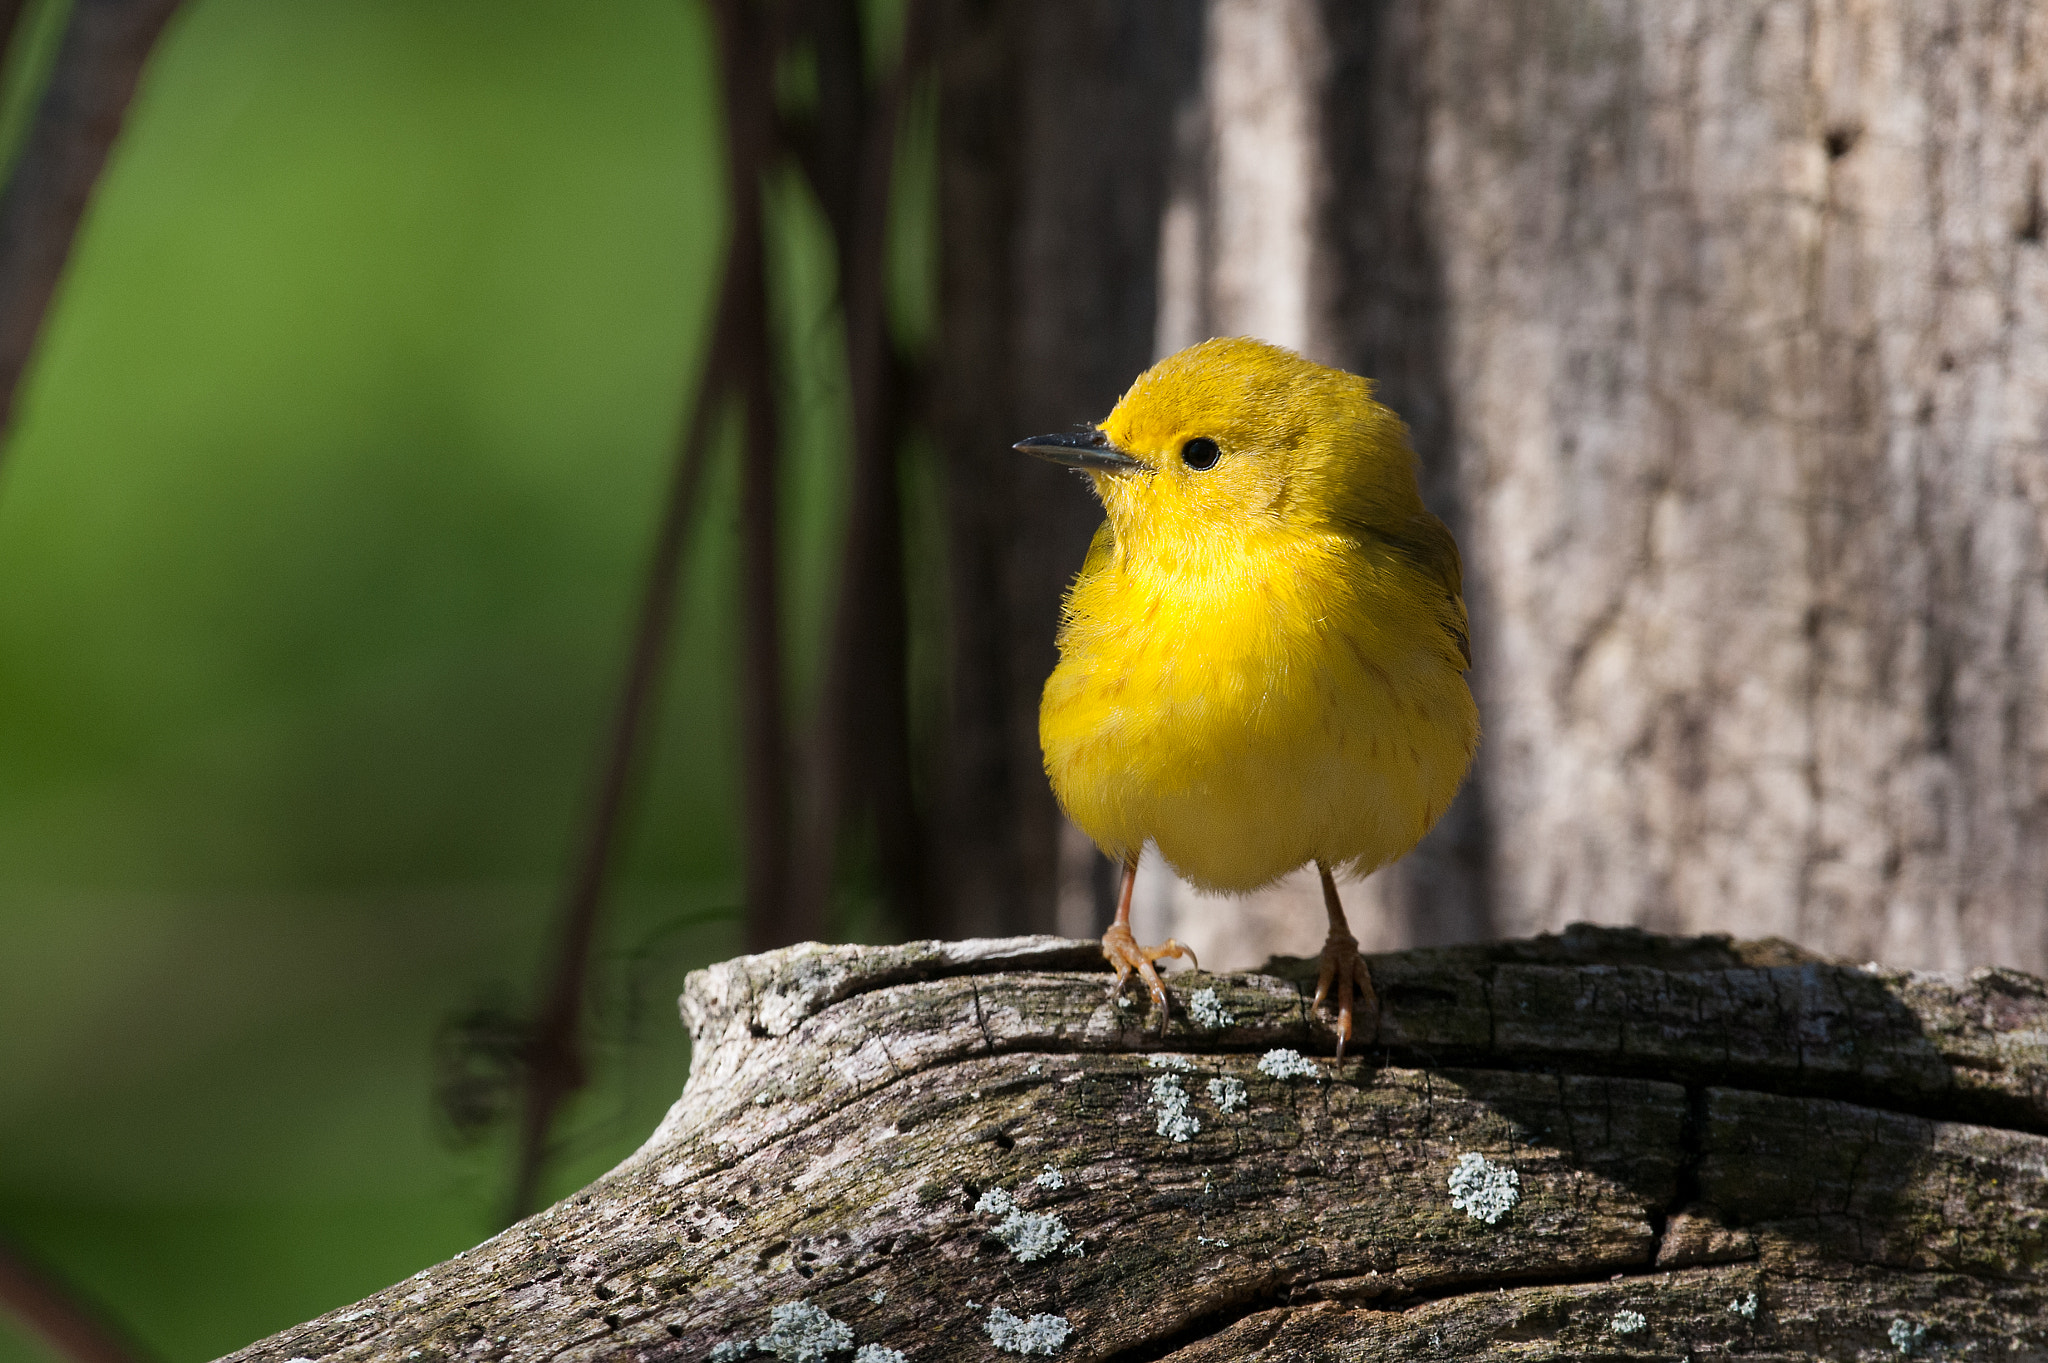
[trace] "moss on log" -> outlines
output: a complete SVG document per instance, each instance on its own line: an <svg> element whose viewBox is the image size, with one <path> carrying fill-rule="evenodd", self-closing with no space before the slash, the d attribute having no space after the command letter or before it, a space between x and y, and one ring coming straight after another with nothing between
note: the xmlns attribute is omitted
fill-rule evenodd
<svg viewBox="0 0 2048 1363"><path fill-rule="evenodd" d="M1373 957L1385 1017L1374 1047L1337 1065L1328 1028L1306 1008L1306 963L1278 959L1257 975L1180 975L1165 1037L1143 998L1109 1004L1094 947L1044 937L882 947L800 946L696 972L681 1002L696 1045L685 1093L642 1150L581 1193L416 1278L233 1355L244 1363L734 1359L997 1360L1027 1348L1073 1360L2048 1357L2048 983L2008 971L1939 978L1817 962L1784 946L1578 928L1555 938Z"/></svg>

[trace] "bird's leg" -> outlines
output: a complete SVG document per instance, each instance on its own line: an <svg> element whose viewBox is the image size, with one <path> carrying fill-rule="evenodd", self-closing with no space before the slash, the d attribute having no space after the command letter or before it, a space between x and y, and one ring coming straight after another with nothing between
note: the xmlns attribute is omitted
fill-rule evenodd
<svg viewBox="0 0 2048 1363"><path fill-rule="evenodd" d="M1365 1035L1368 1041L1378 1032L1379 1008L1368 967L1358 952L1357 941L1349 929L1331 872L1320 859L1317 863L1330 927L1321 956L1321 965L1312 1009L1319 1009L1332 994L1337 1008L1337 1059L1341 1061L1353 1033L1353 1001L1356 994L1360 1009L1372 1019Z"/></svg>
<svg viewBox="0 0 2048 1363"><path fill-rule="evenodd" d="M1161 1035L1165 1033L1168 1020L1168 994L1154 963L1157 959L1185 957L1199 970L1199 965L1192 950L1172 937L1160 947L1140 947L1130 930L1129 918L1138 860L1134 855L1125 860L1116 918L1102 937L1102 952L1116 970L1116 980L1110 992L1112 1000L1120 995L1128 978L1135 971L1146 985L1158 1010Z"/></svg>

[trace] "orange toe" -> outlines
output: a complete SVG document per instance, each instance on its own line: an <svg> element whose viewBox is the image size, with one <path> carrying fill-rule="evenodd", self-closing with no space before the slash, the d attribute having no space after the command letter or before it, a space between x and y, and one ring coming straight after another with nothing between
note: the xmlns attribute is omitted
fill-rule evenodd
<svg viewBox="0 0 2048 1363"><path fill-rule="evenodd" d="M1341 1060L1354 1034L1354 1011L1362 1013L1370 1020L1365 1039L1369 1041L1378 1033L1379 1009L1368 966L1358 951L1355 937L1333 932L1326 941L1322 954L1317 986L1311 1011L1321 1011L1327 999L1336 1007L1337 1059Z"/></svg>
<svg viewBox="0 0 2048 1363"><path fill-rule="evenodd" d="M1146 947L1139 944L1127 926L1119 923L1111 926L1102 937L1102 952L1116 972L1116 979L1110 991L1111 998L1118 998L1131 974L1136 973L1146 986L1158 1011L1162 1035L1166 1029L1170 1005L1169 994L1153 962L1163 959L1184 957L1194 964L1194 952L1174 938L1157 947Z"/></svg>

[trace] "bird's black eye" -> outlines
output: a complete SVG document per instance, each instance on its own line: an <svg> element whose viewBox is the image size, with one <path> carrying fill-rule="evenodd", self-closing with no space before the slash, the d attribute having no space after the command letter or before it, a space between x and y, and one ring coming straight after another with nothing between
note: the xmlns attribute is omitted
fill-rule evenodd
<svg viewBox="0 0 2048 1363"><path fill-rule="evenodd" d="M1197 471L1205 471L1214 467L1220 458L1220 448L1214 440L1207 437L1197 437L1185 442L1182 451L1182 457L1187 466Z"/></svg>

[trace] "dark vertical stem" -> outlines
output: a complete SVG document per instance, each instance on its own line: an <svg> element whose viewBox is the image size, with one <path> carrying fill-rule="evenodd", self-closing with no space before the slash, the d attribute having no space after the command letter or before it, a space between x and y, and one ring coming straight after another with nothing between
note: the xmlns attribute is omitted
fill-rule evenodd
<svg viewBox="0 0 2048 1363"><path fill-rule="evenodd" d="M830 96L819 122L857 128L850 175L826 162L823 142L811 173L835 230L853 412L852 467L839 587L816 728L809 828L796 893L806 912L820 918L829 896L838 838L852 804L858 803L873 817L884 893L905 926L924 927L922 833L911 772L907 663L909 645L898 454L907 417L905 365L889 341L886 312L887 234L897 141L909 90L922 66L922 7L913 2L905 19L904 47L896 70L871 99L854 80L865 64L851 24L820 24L821 84Z"/></svg>
<svg viewBox="0 0 2048 1363"><path fill-rule="evenodd" d="M0 433L11 425L18 389L87 205L129 107L145 63L178 0L76 0L47 86L0 203Z"/></svg>
<svg viewBox="0 0 2048 1363"><path fill-rule="evenodd" d="M740 483L742 651L741 723L744 767L745 897L749 947L758 950L816 936L818 924L812 915L796 913L789 894L789 801L780 633L779 550L777 533L778 441L772 377L765 362L749 365L741 383L746 432ZM765 297L756 271L748 351L766 359Z"/></svg>
<svg viewBox="0 0 2048 1363"><path fill-rule="evenodd" d="M732 219L733 327L729 360L745 424L740 481L741 698L745 902L748 944L757 950L814 935L816 919L797 910L789 893L790 855L788 758L782 665L778 518L779 442L763 246L762 176L776 154L771 93L778 9L745 0L722 0L713 6L724 62Z"/></svg>
<svg viewBox="0 0 2048 1363"><path fill-rule="evenodd" d="M857 725L849 725L847 754L862 778L862 798L873 820L880 883L903 928L929 936L932 924L925 882L924 822L918 805L912 765L908 668L910 641L902 501L897 455L906 433L908 376L894 355L885 352L876 385L879 414L872 461L867 470L872 506L864 571L870 594L861 637L867 666L848 672L859 680L848 687L847 713L863 717Z"/></svg>
<svg viewBox="0 0 2048 1363"><path fill-rule="evenodd" d="M640 752L669 649L680 570L712 424L736 387L747 436L742 455L743 595L747 637L742 703L746 729L748 922L750 939L780 911L779 879L788 856L780 809L783 795L773 530L775 427L767 341L760 188L767 157L767 71L771 39L755 4L729 3L719 8L727 103L727 132L732 228L706 368L679 446L670 490L646 574L632 645L574 878L565 899L540 1008L533 1021L525 1053L525 1098L510 1220L535 1209L555 1122L568 1099L588 1081L582 1030L593 947Z"/></svg>
<svg viewBox="0 0 2048 1363"><path fill-rule="evenodd" d="M889 336L887 309L887 247L895 162L906 108L926 65L927 13L919 0L908 0L900 61L871 114L862 153L861 200L846 254L846 304L856 443L858 541L849 533L846 567L849 588L858 579L865 592L863 620L848 619L845 714L862 718L848 727L847 761L863 776L862 796L874 821L880 876L886 894L905 927L928 931L930 914L925 892L923 830L912 774L908 664L910 642L899 454L908 432L913 374Z"/></svg>

